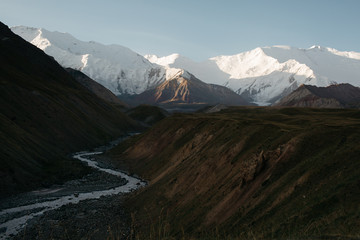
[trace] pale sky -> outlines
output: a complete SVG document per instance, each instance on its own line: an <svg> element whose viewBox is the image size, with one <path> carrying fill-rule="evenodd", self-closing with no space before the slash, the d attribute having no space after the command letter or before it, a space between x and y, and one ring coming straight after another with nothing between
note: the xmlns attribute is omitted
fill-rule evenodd
<svg viewBox="0 0 360 240"><path fill-rule="evenodd" d="M117 44L125 46L141 54L154 54L161 56L177 53L197 61L220 55L231 55L259 47L277 45L287 45L303 48L308 48L314 45L334 48L343 51L360 51L360 0L229 0L98 0L0 0L0 21L9 26L21 25L44 28L51 31L67 32L79 39L85 41L95 41L105 44Z"/></svg>

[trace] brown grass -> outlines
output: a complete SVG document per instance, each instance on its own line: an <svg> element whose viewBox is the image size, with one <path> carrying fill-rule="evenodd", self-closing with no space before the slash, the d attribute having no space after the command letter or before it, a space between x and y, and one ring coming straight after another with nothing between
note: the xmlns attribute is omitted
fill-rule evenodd
<svg viewBox="0 0 360 240"><path fill-rule="evenodd" d="M331 235L350 236L357 236L359 232L351 229L358 229L359 205L360 193L358 183L360 146L355 143L360 142L360 120L357 110L274 109L266 108L238 108L215 114L200 114L176 115L159 123L146 133L140 136L125 149L121 147L112 151L112 156L120 160L122 165L150 180L150 186L129 199L128 206L137 211L137 219L145 219L143 207L148 209L150 216L158 216L161 208L167 212L171 236L180 237L183 230L187 236L199 238L217 228L228 237L249 237L253 235L257 238L319 237ZM344 224L346 231L338 228L345 218Z"/></svg>

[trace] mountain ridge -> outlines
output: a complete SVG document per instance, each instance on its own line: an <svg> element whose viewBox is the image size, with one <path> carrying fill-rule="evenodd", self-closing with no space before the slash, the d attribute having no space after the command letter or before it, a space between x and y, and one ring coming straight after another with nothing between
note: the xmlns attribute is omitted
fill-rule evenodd
<svg viewBox="0 0 360 240"><path fill-rule="evenodd" d="M70 68L66 68L66 71L76 80L84 86L89 90L104 100L112 104L117 105L125 109L126 105L125 103L124 103L116 96L109 90L102 85L93 80L83 73L81 71Z"/></svg>
<svg viewBox="0 0 360 240"><path fill-rule="evenodd" d="M316 46L306 49L302 49L286 46L274 46L272 47L259 47L249 51L233 55L225 55L214 57L202 62L195 62L177 54L161 57L154 55L144 55L148 60L155 63L166 66L171 67L183 68L192 73L200 79L208 83L214 83L226 86L249 100L260 103L260 105L268 105L275 102L297 88L302 84L313 85L323 87L336 83L349 83L355 86L360 86L358 78L360 75L360 53L354 52L342 52L335 49Z"/></svg>
<svg viewBox="0 0 360 240"><path fill-rule="evenodd" d="M72 68L83 72L119 96L126 102L134 98L140 99L139 104L150 103L140 100L145 94L147 99L152 98L149 95L152 89L157 89L164 84L170 86L169 84L173 79L177 78L176 82L182 77L188 81L194 82L195 77L185 70L177 68L173 68L152 63L145 58L125 47L114 45L104 45L93 42L83 42L66 33L52 32L42 29L23 27L14 27L12 30L56 59L60 64L66 68ZM197 78L197 89L202 89L206 92L196 91L198 97L193 94L188 98L178 99L181 102L188 102L190 98L197 99L203 99L206 104L210 103L242 103L244 106L249 104L231 91L221 86L210 85L206 86L207 83L200 83ZM162 102L174 102L174 97L163 93ZM185 92L173 90L178 93L184 97ZM223 92L227 92L229 96L225 96ZM170 99L164 99L165 94ZM176 87L172 83L171 88ZM158 103L155 99L152 103ZM139 98L135 96L142 94ZM207 94L207 98L202 97ZM216 95L220 99L215 99Z"/></svg>
<svg viewBox="0 0 360 240"><path fill-rule="evenodd" d="M223 86L212 84L207 84L198 79L193 75L186 72L182 74L183 70L171 79L165 81L155 88L145 91L138 95L133 95L132 100L134 104L152 104L156 105L169 104L203 104L207 105L212 104L241 105L251 105L251 104L231 90Z"/></svg>
<svg viewBox="0 0 360 240"><path fill-rule="evenodd" d="M360 88L352 86L351 84L337 84L324 87L319 87L308 85L302 85L297 89L287 96L283 98L278 102L273 105L275 106L300 107L312 107L335 108L360 108Z"/></svg>
<svg viewBox="0 0 360 240"><path fill-rule="evenodd" d="M173 78L178 71L183 70L192 74L205 83L221 85L229 88L248 101L261 105L270 105L289 94L303 84L324 87L338 83L349 83L355 86L360 86L358 78L360 74L360 53L341 51L331 48L316 46L304 49L287 46L258 47L252 50L232 55L223 55L210 58L202 62L196 62L179 54L173 54L163 57L152 55L141 56L127 48L119 45L104 45L93 42L84 42L76 39L69 34L48 31L44 29L21 27L14 27L12 30L45 51L66 67L71 67L82 71L90 77L103 85L117 95L128 95L139 94L150 89L155 88L167 80Z"/></svg>
<svg viewBox="0 0 360 240"><path fill-rule="evenodd" d="M51 32L47 30L22 26L11 27L11 30L42 50L49 55L54 57L64 68L72 68L80 70L110 90L117 95L139 93L147 89L155 86L166 79L166 72L164 68L160 66L152 64L140 55L125 47L118 45L104 45L93 41L87 42L81 41L75 38L71 35L67 33Z"/></svg>
<svg viewBox="0 0 360 240"><path fill-rule="evenodd" d="M0 98L1 104L0 123L0 138L2 144L0 154L1 169L0 174L0 197L16 192L28 190L55 183L60 183L64 179L75 178L87 173L81 163L75 162L69 158L69 153L101 145L130 131L134 131L138 125L113 105L103 100L72 78L53 58L15 34L5 25L0 23Z"/></svg>

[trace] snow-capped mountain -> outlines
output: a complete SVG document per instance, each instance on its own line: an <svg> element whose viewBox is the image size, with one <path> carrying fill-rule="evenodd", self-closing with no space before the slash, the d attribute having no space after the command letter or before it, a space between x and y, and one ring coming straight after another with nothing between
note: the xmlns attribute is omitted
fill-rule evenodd
<svg viewBox="0 0 360 240"><path fill-rule="evenodd" d="M68 33L52 32L43 29L20 26L11 28L12 31L39 48L49 55L54 57L63 67L68 67L80 70L110 90L116 95L127 94L138 94L148 89L155 87L167 79L167 75L170 79L172 73L178 73L173 69L168 69L150 62L142 56L125 47L118 45L105 45L94 42L87 42L81 41L75 38Z"/></svg>
<svg viewBox="0 0 360 240"><path fill-rule="evenodd" d="M160 58L154 55L146 55L145 58L154 63L165 66L185 69L190 72L203 81L226 86L230 88L242 96L249 100L263 105L267 105L274 102L298 88L301 84L314 85L320 87L328 86L335 83L349 83L355 86L360 86L360 53L354 52L343 52L330 48L326 48L318 46L314 46L308 49L302 49L285 46L275 46L269 47L257 48L253 50L235 55L229 56L220 56L209 59L203 62L195 62L179 55L175 54Z"/></svg>
<svg viewBox="0 0 360 240"><path fill-rule="evenodd" d="M342 52L334 49L315 46L308 49L301 49L285 46L278 46L257 48L253 50L230 56L219 56L211 58L203 62L197 62L177 54L159 58L154 55L142 56L125 47L118 45L104 45L99 43L81 41L66 33L52 32L43 29L19 26L11 28L14 32L41 49L49 55L54 57L63 67L70 67L81 71L107 88L117 95L128 94L139 94L145 91L156 87L180 73L186 77L190 72L198 79L207 83L216 84L228 87L249 101L263 105L268 105L289 94L303 84L325 87L335 83L349 83L355 86L360 87L360 53L354 52Z"/></svg>
<svg viewBox="0 0 360 240"><path fill-rule="evenodd" d="M136 95L128 96L129 104L133 105L144 104L150 104L161 105L164 107L169 107L180 104L193 104L198 105L198 108L208 104L212 105L216 104L237 105L251 105L249 102L245 101L242 97L226 87L218 85L205 83L189 73L184 72L181 71L171 79L165 81L155 88L143 92L143 93Z"/></svg>

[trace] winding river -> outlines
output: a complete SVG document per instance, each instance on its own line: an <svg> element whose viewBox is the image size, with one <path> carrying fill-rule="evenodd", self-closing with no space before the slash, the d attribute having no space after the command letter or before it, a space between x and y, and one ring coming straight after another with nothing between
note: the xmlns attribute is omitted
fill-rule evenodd
<svg viewBox="0 0 360 240"><path fill-rule="evenodd" d="M101 152L80 152L74 154L72 157L86 163L90 166L98 170L114 176L119 177L119 186L113 187L109 189L86 192L79 193L77 192L64 196L52 197L47 200L46 199L42 201L16 207L4 209L0 211L0 239L3 240L8 239L20 232L26 225L29 220L33 218L41 215L48 211L54 210L68 204L76 204L83 200L94 199L99 199L100 197L130 192L138 188L146 185L146 182L134 177L128 175L122 172L107 168L100 167L96 161L91 160L91 156L103 153ZM49 193L58 191L60 189L51 189L46 192ZM126 179L126 184L124 184L122 179ZM39 195L42 191L37 191Z"/></svg>

